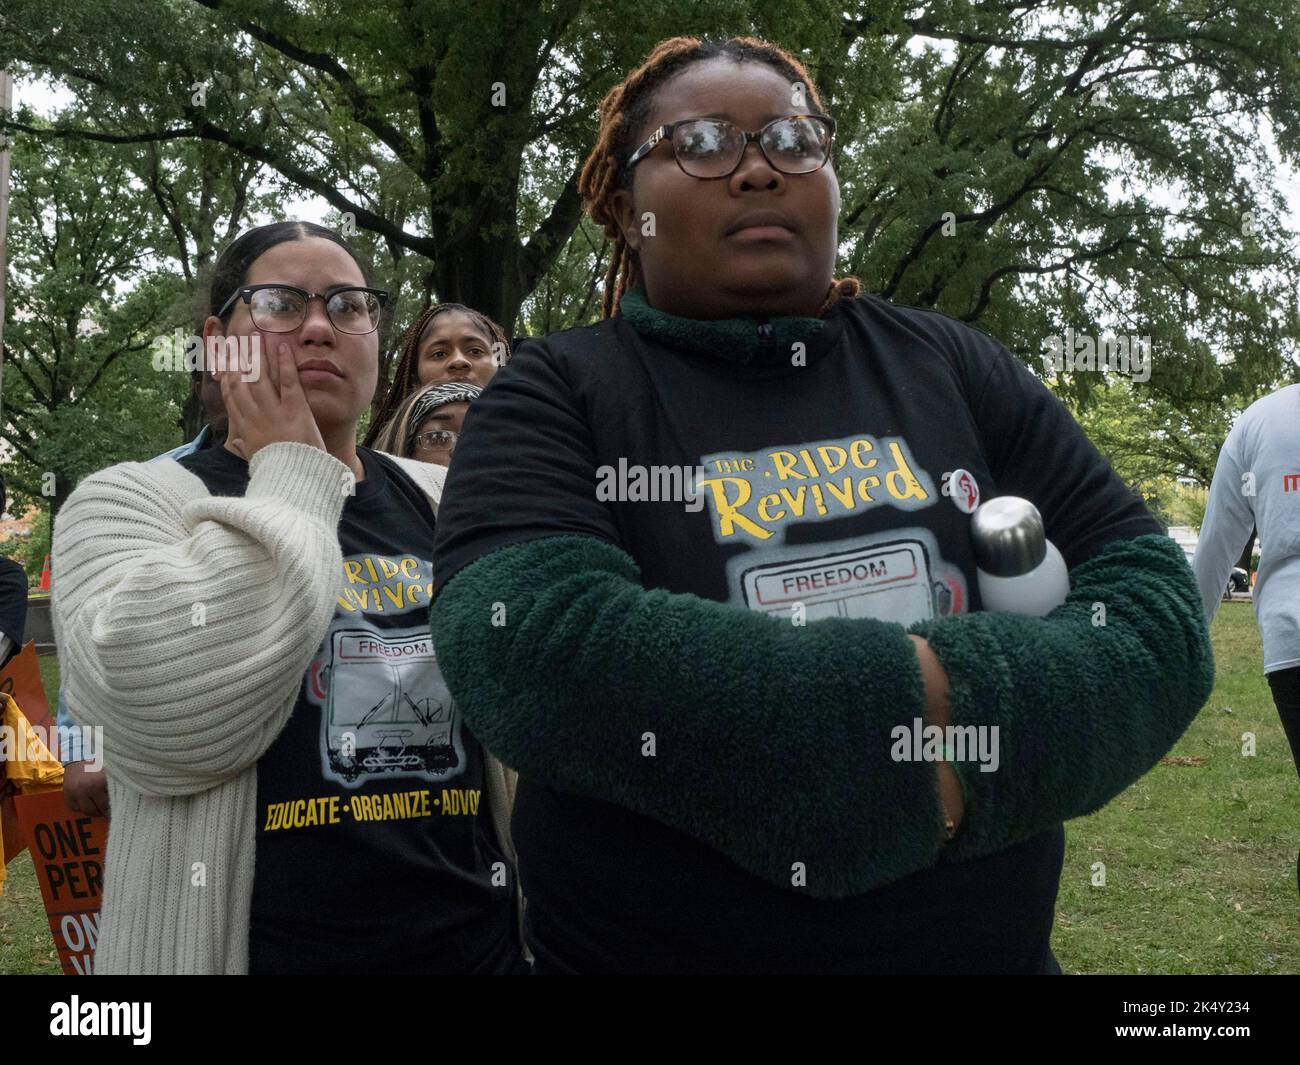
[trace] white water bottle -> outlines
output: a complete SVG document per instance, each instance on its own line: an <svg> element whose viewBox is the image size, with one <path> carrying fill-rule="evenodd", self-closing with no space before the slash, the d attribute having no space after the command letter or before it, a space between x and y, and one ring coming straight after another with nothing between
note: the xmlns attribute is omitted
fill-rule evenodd
<svg viewBox="0 0 1300 1065"><path fill-rule="evenodd" d="M984 610L1009 612L1032 616L1044 616L1065 601L1069 591L1068 569L1057 548L1046 537L1041 515L1032 503L1020 497L1002 496L983 503L973 512L971 524L977 567L977 580Z"/></svg>

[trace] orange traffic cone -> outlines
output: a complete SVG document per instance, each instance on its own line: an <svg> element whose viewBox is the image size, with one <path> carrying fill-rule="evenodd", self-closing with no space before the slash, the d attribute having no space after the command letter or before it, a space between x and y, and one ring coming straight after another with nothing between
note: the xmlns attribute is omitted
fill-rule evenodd
<svg viewBox="0 0 1300 1065"><path fill-rule="evenodd" d="M44 591L51 591L51 579L50 554L46 553L39 585L39 590Z"/></svg>

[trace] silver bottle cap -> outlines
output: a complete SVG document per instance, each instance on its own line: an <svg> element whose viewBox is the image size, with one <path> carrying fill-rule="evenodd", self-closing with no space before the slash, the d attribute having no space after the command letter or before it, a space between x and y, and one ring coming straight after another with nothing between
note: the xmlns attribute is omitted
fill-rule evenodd
<svg viewBox="0 0 1300 1065"><path fill-rule="evenodd" d="M1035 570L1046 556L1046 541L1043 521L1037 508L1028 500L1013 496L1001 496L990 500L979 506L972 515L971 528L977 564L980 569L993 576L1006 577L1017 576Z"/></svg>

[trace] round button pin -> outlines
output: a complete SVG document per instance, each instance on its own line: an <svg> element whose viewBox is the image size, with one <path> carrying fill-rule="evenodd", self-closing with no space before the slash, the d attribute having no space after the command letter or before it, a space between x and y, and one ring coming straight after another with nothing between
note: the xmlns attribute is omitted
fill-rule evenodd
<svg viewBox="0 0 1300 1065"><path fill-rule="evenodd" d="M974 512L978 506L980 497L979 487L974 477L967 471L963 469L956 469L948 479L946 487L947 493L957 507L965 513L970 514Z"/></svg>

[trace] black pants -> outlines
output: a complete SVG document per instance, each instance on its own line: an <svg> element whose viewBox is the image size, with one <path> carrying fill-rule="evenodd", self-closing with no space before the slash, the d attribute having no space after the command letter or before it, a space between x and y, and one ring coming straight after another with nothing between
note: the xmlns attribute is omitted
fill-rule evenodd
<svg viewBox="0 0 1300 1065"><path fill-rule="evenodd" d="M1292 667L1266 674L1278 712L1284 728L1298 773L1300 773L1300 667Z"/></svg>
<svg viewBox="0 0 1300 1065"><path fill-rule="evenodd" d="M1293 667L1265 674L1269 685L1292 752L1293 762L1300 774L1300 667ZM1300 853L1297 853L1297 887L1300 891Z"/></svg>

